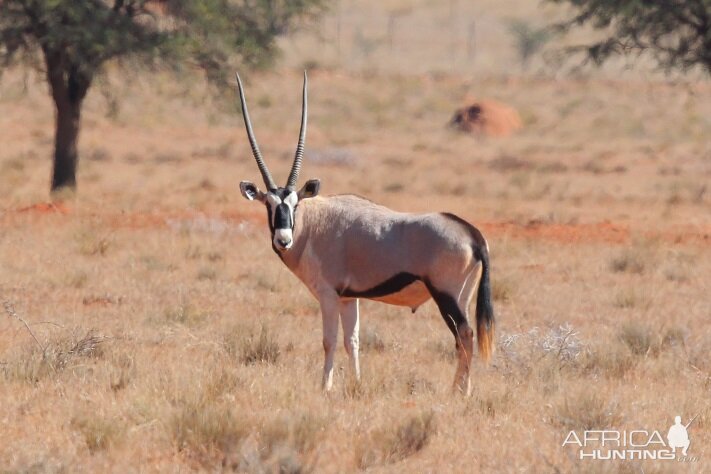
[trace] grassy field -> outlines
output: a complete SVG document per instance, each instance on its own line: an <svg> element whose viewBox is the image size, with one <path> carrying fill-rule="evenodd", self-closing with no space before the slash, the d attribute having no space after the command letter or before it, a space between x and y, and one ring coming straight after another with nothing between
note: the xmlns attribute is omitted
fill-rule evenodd
<svg viewBox="0 0 711 474"><path fill-rule="evenodd" d="M455 363L453 341L432 301L418 311L365 302L361 306L362 384L349 384L345 351L338 348L334 392L326 396L319 389L322 361L320 313L316 301L272 252L263 208L240 197L238 181L259 179L239 117L231 106L219 106L203 91L161 75L140 74L127 84L114 74L89 95L83 118L78 196L62 203L47 204L54 116L42 80L10 70L0 83L0 365L0 472L168 472L237 470L251 472L351 472L703 472L711 469L711 199L707 188L711 174L711 85L706 81L671 81L657 76L612 78L609 70L567 77L518 71L510 45L480 53L508 58L495 68L483 59L478 73L438 65L411 71L412 51L401 49L403 64L388 65L376 55L343 63L314 57L311 37L287 39L285 57L273 72L245 72L253 122L266 161L279 180L286 179L298 133L301 65L311 61L308 147L301 179L321 178L321 194L356 193L401 211L451 211L478 225L490 243L498 337L497 352L491 365L475 364L471 398L450 393ZM561 445L571 429L659 430L664 437L676 414L688 422L692 461L579 461L574 447ZM474 137L445 128L454 110L471 97L495 99L519 110L523 129L509 138ZM414 28L425 29L422 9L449 14L434 2L420 2L412 12ZM479 8L501 25L506 13L492 2ZM323 32L335 31L336 16L330 15Z"/></svg>

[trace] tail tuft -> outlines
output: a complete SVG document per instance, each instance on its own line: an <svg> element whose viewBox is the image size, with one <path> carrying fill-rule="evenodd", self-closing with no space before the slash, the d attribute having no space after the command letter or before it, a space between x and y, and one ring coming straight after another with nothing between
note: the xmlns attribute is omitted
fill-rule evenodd
<svg viewBox="0 0 711 474"><path fill-rule="evenodd" d="M474 254L482 263L482 272L477 294L476 317L477 337L478 349L480 356L485 362L489 362L494 352L495 324L494 314L491 296L491 288L489 262L488 252L485 246L476 246L474 249Z"/></svg>

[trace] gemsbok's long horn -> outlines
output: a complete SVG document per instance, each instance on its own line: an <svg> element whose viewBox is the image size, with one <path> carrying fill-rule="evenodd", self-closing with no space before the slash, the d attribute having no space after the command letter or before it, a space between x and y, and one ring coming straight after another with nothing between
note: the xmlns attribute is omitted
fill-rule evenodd
<svg viewBox="0 0 711 474"><path fill-rule="evenodd" d="M254 157L256 161L265 184L269 190L276 190L277 186L274 181L266 165L263 160L255 137L252 128L242 84L239 74L236 74L241 103L241 108L246 129Z"/></svg>
<svg viewBox="0 0 711 474"><path fill-rule="evenodd" d="M296 149L294 161L287 183L286 188L292 191L294 190L297 182L302 160L303 158L307 124L307 75L305 70L304 73L303 93L302 102L302 114L299 140Z"/></svg>

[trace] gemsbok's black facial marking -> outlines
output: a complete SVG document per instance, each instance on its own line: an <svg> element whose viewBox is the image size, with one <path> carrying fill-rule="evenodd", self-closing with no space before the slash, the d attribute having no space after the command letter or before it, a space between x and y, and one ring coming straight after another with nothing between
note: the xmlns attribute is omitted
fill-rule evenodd
<svg viewBox="0 0 711 474"><path fill-rule="evenodd" d="M274 212L274 229L293 229L293 224L291 215L291 211L288 205L284 203L280 203L276 208Z"/></svg>
<svg viewBox="0 0 711 474"><path fill-rule="evenodd" d="M422 279L416 275L405 272L397 274L385 281L367 290L359 291L355 291L346 287L338 291L339 295L346 297L350 297L375 298L387 296L398 292L417 281Z"/></svg>
<svg viewBox="0 0 711 474"><path fill-rule="evenodd" d="M270 233L273 237L274 234L274 226L272 218L272 209L271 205L268 203L266 204L267 214L267 219L270 232Z"/></svg>

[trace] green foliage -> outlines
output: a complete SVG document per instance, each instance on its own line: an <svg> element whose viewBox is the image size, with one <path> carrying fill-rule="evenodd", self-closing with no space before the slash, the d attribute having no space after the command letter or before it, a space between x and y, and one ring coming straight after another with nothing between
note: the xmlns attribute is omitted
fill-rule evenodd
<svg viewBox="0 0 711 474"><path fill-rule="evenodd" d="M318 14L323 10L326 0L102 0L5 0L0 3L0 62L5 66L19 59L38 66L38 53L42 53L47 61L49 56L55 55L66 72L72 71L90 81L106 61L116 58L139 60L131 64L155 65L160 63L180 70L186 64L200 67L211 82L222 85L233 60L258 66L265 64L275 53L275 38L287 32L294 23Z"/></svg>
<svg viewBox="0 0 711 474"><path fill-rule="evenodd" d="M523 67L526 68L532 56L539 52L552 37L552 31L546 28L535 28L526 22L521 20L512 20L509 24L509 30L516 40L516 44L520 59Z"/></svg>
<svg viewBox="0 0 711 474"><path fill-rule="evenodd" d="M575 47L571 51L583 51L590 60L599 65L612 55L634 53L650 53L663 68L687 70L699 66L711 73L711 0L558 0L548 0L560 4L565 4L573 7L575 13L573 17L556 26L565 31L574 26L586 25L604 33L604 38L591 44Z"/></svg>
<svg viewBox="0 0 711 474"><path fill-rule="evenodd" d="M327 0L0 0L0 68L18 62L45 71L57 112L52 191L76 188L77 146L82 102L93 80L109 60L119 60L121 65L166 66L177 72L184 68L201 70L209 83L224 90L238 63L263 66L272 59L276 50L275 39L300 20L321 13Z"/></svg>

